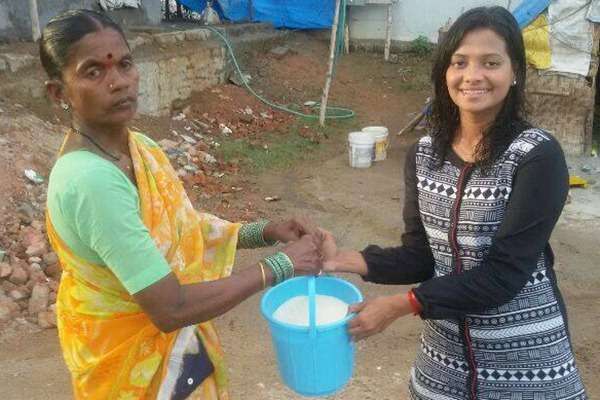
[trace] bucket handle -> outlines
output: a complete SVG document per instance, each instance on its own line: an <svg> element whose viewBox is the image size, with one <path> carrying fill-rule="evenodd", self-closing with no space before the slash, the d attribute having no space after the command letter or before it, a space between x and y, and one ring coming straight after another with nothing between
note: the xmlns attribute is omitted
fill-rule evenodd
<svg viewBox="0 0 600 400"><path fill-rule="evenodd" d="M308 280L308 295L309 317L309 335L311 339L316 338L316 276L310 276Z"/></svg>

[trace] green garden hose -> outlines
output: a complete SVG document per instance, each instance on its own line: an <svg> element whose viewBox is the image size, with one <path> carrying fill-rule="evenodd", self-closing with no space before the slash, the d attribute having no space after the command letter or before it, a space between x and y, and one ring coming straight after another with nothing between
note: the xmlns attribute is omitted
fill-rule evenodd
<svg viewBox="0 0 600 400"><path fill-rule="evenodd" d="M239 76L241 81L246 89L254 96L267 105L275 109L308 119L319 119L319 114L308 114L294 110L288 107L271 102L254 91L249 84L241 70L229 41L219 30L211 26L202 26L202 28L208 29L219 37L224 43L233 62L236 71ZM354 117L355 113L352 109L341 107L328 106L326 112L326 119L348 119ZM342 42L341 46L343 46L343 32L341 36L339 34L336 40L338 49L340 37ZM315 103L315 107L319 106L319 102ZM345 11L344 13L344 20L345 18Z"/></svg>

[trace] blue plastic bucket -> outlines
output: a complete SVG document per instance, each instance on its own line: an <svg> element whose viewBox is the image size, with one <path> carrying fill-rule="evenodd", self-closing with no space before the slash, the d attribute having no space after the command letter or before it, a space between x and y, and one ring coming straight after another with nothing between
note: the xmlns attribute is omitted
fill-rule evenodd
<svg viewBox="0 0 600 400"><path fill-rule="evenodd" d="M274 319L273 314L279 306L292 297L308 295L312 280L315 294L333 296L349 304L361 302L363 298L359 290L352 284L339 278L323 276L318 278L308 277L297 277L284 282L268 290L261 300L261 311L269 324L280 373L285 384L296 392L304 396L325 396L339 391L351 378L354 365L354 345L347 332L347 323L354 315L349 315L342 320L329 324L315 326L314 295L309 305L310 325L306 327L288 324Z"/></svg>

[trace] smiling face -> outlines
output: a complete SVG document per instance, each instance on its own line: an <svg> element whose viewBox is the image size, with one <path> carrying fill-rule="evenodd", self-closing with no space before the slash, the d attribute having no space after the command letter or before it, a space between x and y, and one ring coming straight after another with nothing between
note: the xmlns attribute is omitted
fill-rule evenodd
<svg viewBox="0 0 600 400"><path fill-rule="evenodd" d="M64 101L69 104L73 117L79 122L88 126L110 126L121 127L127 125L136 113L138 92L139 75L126 42L120 33L109 27L86 35L71 47L67 64L62 74L64 84L62 96Z"/></svg>
<svg viewBox="0 0 600 400"><path fill-rule="evenodd" d="M450 63L446 72L446 79L449 95L458 108L461 116L470 114L479 118L483 117L487 119L493 120L500 110L515 79L515 73L503 39L491 29L477 29L466 34L452 56Z"/></svg>

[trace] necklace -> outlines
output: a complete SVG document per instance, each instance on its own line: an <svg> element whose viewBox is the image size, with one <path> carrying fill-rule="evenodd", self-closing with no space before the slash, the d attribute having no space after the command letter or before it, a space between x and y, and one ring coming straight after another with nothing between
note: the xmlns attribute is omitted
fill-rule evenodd
<svg viewBox="0 0 600 400"><path fill-rule="evenodd" d="M100 151L115 161L119 161L121 158L120 156L116 156L106 150L101 146L90 136L73 127L71 128L73 132L82 136L89 140L92 144L96 146Z"/></svg>

